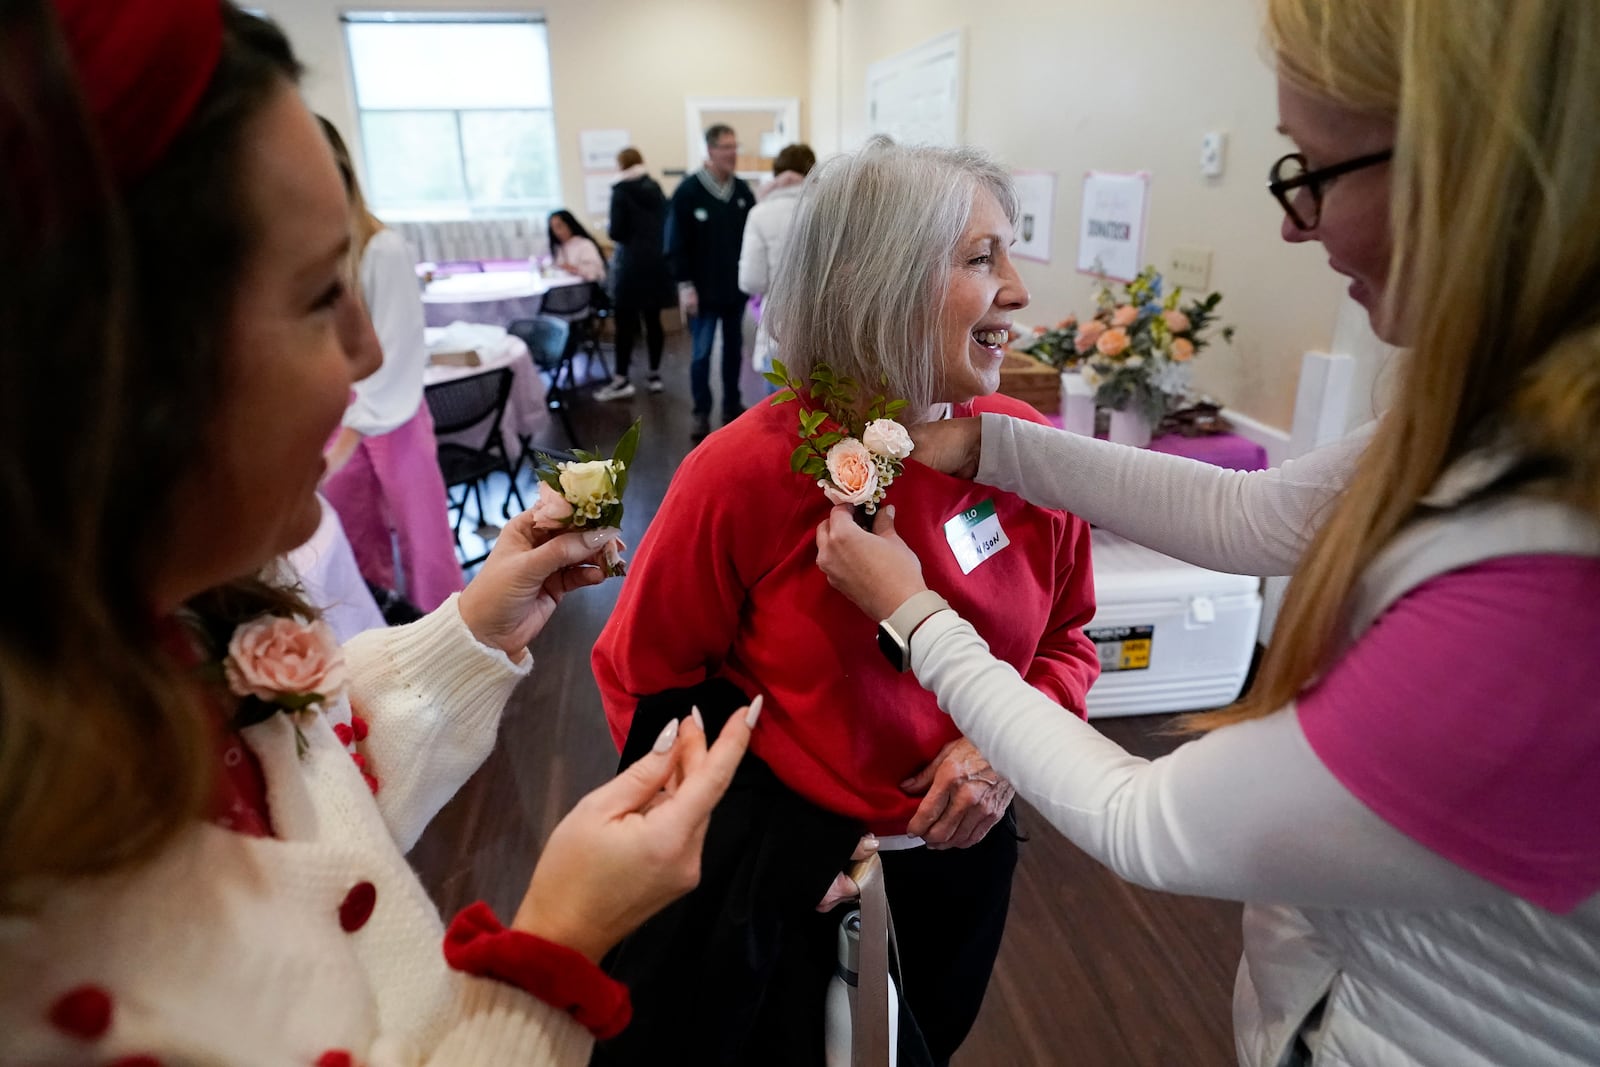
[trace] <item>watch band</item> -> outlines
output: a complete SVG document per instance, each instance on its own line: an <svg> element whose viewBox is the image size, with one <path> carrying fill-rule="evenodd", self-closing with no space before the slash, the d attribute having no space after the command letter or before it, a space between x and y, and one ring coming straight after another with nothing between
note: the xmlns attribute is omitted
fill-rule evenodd
<svg viewBox="0 0 1600 1067"><path fill-rule="evenodd" d="M908 648L913 633L927 618L941 610L948 610L950 606L939 594L931 590L924 590L907 599L884 623Z"/></svg>

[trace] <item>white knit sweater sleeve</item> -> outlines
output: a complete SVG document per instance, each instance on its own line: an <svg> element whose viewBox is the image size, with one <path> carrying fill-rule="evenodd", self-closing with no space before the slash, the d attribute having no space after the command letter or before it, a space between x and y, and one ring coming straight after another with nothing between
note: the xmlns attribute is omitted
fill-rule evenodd
<svg viewBox="0 0 1600 1067"><path fill-rule="evenodd" d="M1375 907L1468 906L1505 900L1507 894L1406 837L1365 807L1334 778L1308 745L1293 705L1267 717L1219 729L1152 762L1133 756L1075 716L1066 715L1005 663L993 657L976 631L953 611L942 611L919 627L911 642L912 669L962 731L1052 825L1080 848L1127 880L1155 889L1220 898L1311 906Z"/></svg>
<svg viewBox="0 0 1600 1067"><path fill-rule="evenodd" d="M514 665L503 652L479 643L461 618L456 594L415 624L360 633L343 647L351 679L350 695L353 711L367 720L370 732L358 746L380 784L375 800L402 853L410 849L430 820L481 764L493 747L503 707L518 682L532 670L531 656Z"/></svg>
<svg viewBox="0 0 1600 1067"><path fill-rule="evenodd" d="M1336 442L1267 471L1230 471L1200 461L1123 446L992 413L982 415L982 443L977 481L1016 493L1037 505L1066 509L1089 522L1164 553L1210 569L1260 576L1290 574L1314 531L1324 507L1346 484L1370 436L1370 425Z"/></svg>
<svg viewBox="0 0 1600 1067"><path fill-rule="evenodd" d="M470 1064L474 1067L564 1067L588 1064L593 1048L593 1037L567 1014L513 987L488 979L468 979L459 1018L430 1055L427 1064L445 1067Z"/></svg>

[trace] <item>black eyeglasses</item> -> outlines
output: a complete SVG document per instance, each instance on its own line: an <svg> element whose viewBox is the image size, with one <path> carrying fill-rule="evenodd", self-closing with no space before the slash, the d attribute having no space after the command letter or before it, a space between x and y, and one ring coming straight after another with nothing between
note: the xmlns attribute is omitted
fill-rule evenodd
<svg viewBox="0 0 1600 1067"><path fill-rule="evenodd" d="M1327 185L1340 176L1389 161L1393 154L1393 150L1385 150L1313 170L1308 170L1305 156L1297 152L1287 154L1274 163L1269 173L1268 190L1278 201L1293 224L1300 230L1309 231L1319 224L1323 196ZM1302 189L1309 193L1309 198L1297 194Z"/></svg>

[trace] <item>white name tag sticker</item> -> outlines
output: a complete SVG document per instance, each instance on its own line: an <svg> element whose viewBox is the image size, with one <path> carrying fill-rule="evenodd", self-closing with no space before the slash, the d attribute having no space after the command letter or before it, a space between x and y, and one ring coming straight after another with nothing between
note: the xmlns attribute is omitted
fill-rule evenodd
<svg viewBox="0 0 1600 1067"><path fill-rule="evenodd" d="M954 556L964 574L969 574L985 560L1007 547L1011 543L999 521L992 501L986 500L972 508L965 510L944 524L944 530Z"/></svg>

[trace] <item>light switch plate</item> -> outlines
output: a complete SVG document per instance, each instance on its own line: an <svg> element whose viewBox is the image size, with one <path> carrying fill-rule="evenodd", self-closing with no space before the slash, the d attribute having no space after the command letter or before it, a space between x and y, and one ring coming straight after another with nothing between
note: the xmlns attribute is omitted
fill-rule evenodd
<svg viewBox="0 0 1600 1067"><path fill-rule="evenodd" d="M1200 160L1202 176L1210 178L1219 178L1224 174L1226 153L1227 133L1220 131L1212 131L1203 136Z"/></svg>
<svg viewBox="0 0 1600 1067"><path fill-rule="evenodd" d="M1165 279L1169 285L1182 287L1192 293L1204 292L1209 288L1212 259L1212 249L1195 246L1177 246L1172 249L1165 274Z"/></svg>

